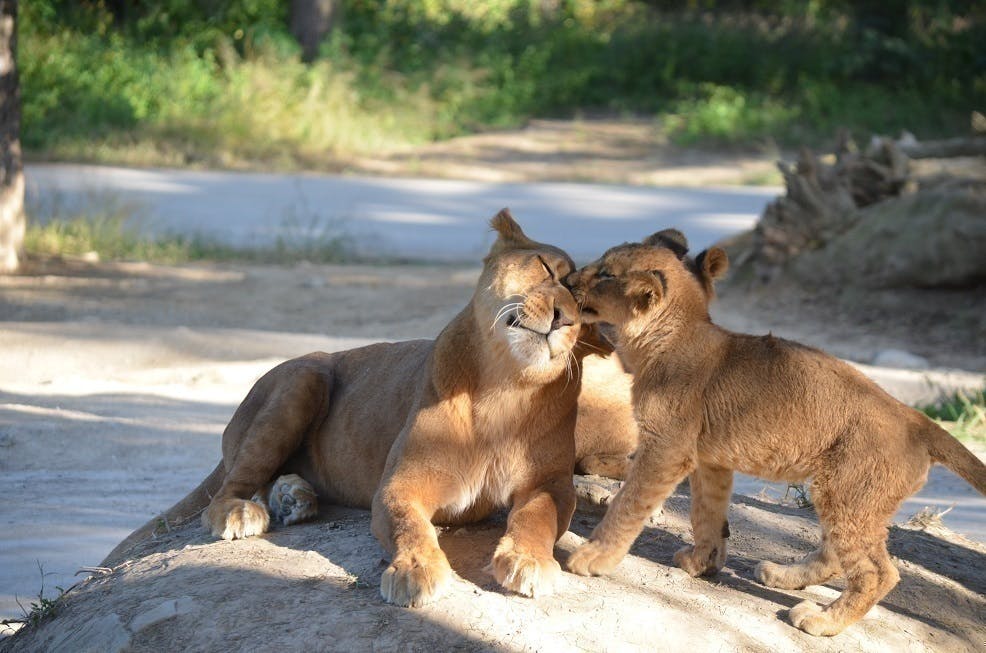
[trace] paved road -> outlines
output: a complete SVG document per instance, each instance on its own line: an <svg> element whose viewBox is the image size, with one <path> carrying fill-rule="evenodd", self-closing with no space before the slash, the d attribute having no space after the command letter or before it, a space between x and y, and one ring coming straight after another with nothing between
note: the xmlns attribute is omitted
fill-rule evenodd
<svg viewBox="0 0 986 653"><path fill-rule="evenodd" d="M295 175L134 169L63 164L38 164L27 166L27 199L33 215L42 219L57 209L120 202L137 206L143 228L155 232L198 233L235 246L262 246L281 238L293 242L341 233L351 237L360 253L449 261L476 261L493 241L485 222L501 208L508 205L531 237L561 246L580 262L593 259L608 245L639 238L672 225L687 233L695 252L724 237L752 227L767 201L780 192L776 187L697 189L627 187L569 183L501 184L440 180L375 178L300 174Z"/></svg>

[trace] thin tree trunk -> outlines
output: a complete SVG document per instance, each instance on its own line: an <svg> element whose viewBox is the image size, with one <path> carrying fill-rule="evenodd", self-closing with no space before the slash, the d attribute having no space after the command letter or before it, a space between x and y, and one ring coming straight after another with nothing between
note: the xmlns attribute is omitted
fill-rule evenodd
<svg viewBox="0 0 986 653"><path fill-rule="evenodd" d="M16 32L18 0L0 0L0 273L17 270L25 229L25 219L23 210L24 194L24 180L19 136L21 117L20 88L16 64L16 51L17 39Z"/></svg>
<svg viewBox="0 0 986 653"><path fill-rule="evenodd" d="M317 56L320 43L338 21L341 10L341 4L336 0L292 0L290 14L290 29L302 48L302 59L306 62L312 62Z"/></svg>

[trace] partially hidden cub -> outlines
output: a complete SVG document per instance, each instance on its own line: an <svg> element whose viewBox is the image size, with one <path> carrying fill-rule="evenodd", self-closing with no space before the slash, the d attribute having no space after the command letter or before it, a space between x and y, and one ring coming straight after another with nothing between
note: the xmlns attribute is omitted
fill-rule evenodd
<svg viewBox="0 0 986 653"><path fill-rule="evenodd" d="M788 614L793 625L813 635L833 636L865 615L900 579L886 549L887 523L902 501L923 486L931 463L942 463L986 495L986 466L953 437L921 413L900 403L848 364L815 349L776 337L735 334L712 324L708 310L714 283L729 267L725 251L714 247L690 259L683 234L666 229L640 243L617 246L567 279L582 307L583 321L609 323L618 327L617 349L635 375L632 392L641 441L623 487L589 540L567 560L569 570L584 575L608 573L621 561L650 515L685 476L691 474L691 518L695 545L678 550L673 561L692 576L715 573L724 565L728 530L726 518L734 470L772 480L796 482L811 478L811 496L822 526L821 546L796 564L759 563L754 573L759 581L774 588L798 589L844 575L848 586L836 600L823 608L808 600L797 605Z"/></svg>

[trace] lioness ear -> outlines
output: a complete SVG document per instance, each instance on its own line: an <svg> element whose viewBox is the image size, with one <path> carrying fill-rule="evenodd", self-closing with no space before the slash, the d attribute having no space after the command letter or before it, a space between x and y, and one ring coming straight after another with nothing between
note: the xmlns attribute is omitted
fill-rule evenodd
<svg viewBox="0 0 986 653"><path fill-rule="evenodd" d="M538 245L525 235L520 226L513 218L508 208L504 208L495 215L491 220L490 224L492 228L498 232L499 236L494 246L495 250L498 244L502 248L506 247L515 248L532 248Z"/></svg>
<svg viewBox="0 0 986 653"><path fill-rule="evenodd" d="M634 272L629 274L625 286L625 294L632 312L636 314L643 313L659 301L663 297L665 290L665 283L662 273L655 274L643 272Z"/></svg>
<svg viewBox="0 0 986 653"><path fill-rule="evenodd" d="M676 229L664 229L646 238L642 241L645 245L657 247L665 247L673 251L679 259L684 258L688 251L688 243L686 238L683 233Z"/></svg>
<svg viewBox="0 0 986 653"><path fill-rule="evenodd" d="M702 282L705 287L706 291L710 296L713 292L713 282L725 275L728 270L729 264L727 253L722 248L716 247L712 247L698 254L695 261Z"/></svg>

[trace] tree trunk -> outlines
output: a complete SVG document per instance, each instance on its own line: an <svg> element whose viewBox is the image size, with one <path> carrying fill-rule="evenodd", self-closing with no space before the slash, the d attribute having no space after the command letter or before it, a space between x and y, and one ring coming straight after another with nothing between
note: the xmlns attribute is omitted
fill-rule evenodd
<svg viewBox="0 0 986 653"><path fill-rule="evenodd" d="M292 0L290 14L290 29L302 48L302 59L306 62L312 62L317 56L320 43L338 21L341 10L341 6L338 0Z"/></svg>
<svg viewBox="0 0 986 653"><path fill-rule="evenodd" d="M24 191L24 181L19 136L21 117L20 88L16 64L16 38L17 0L0 0L0 273L17 270L25 229L25 220L23 211Z"/></svg>

